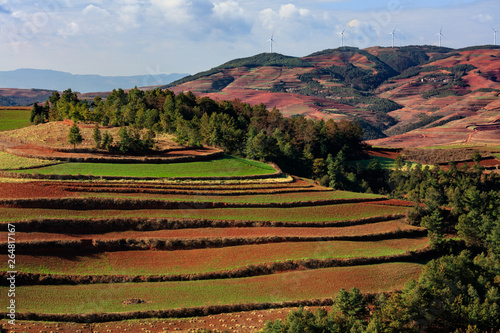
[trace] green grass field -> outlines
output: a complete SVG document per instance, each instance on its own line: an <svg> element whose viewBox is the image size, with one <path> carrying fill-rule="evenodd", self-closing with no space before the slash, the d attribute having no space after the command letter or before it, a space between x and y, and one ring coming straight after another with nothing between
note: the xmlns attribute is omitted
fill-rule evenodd
<svg viewBox="0 0 500 333"><path fill-rule="evenodd" d="M408 207L394 206L388 206L372 204L354 203L356 204L340 204L315 207L275 208L229 208L195 209L149 210L100 210L96 211L88 210L45 209L23 208L8 208L0 207L0 221L6 221L45 218L92 218L97 216L102 217L170 217L238 220L269 221L340 221L392 214L403 214L408 211Z"/></svg>
<svg viewBox="0 0 500 333"><path fill-rule="evenodd" d="M352 162L354 164L360 163L361 167L366 168L371 161L374 160L378 161L382 169L388 170L392 170L394 167L394 159L387 158L383 157L374 156L370 159L366 160L360 160Z"/></svg>
<svg viewBox="0 0 500 333"><path fill-rule="evenodd" d="M394 169L395 165L395 160L389 158L376 156L372 156L371 159L365 160L359 160L352 162L351 162L354 166L358 163L362 166L360 167L366 168L371 161L374 160L378 161L382 169L387 170L389 171ZM409 165L412 169L413 168L419 163L410 162L406 161L406 165L408 166ZM422 167L429 166L427 167L433 168L433 166L431 165L422 165Z"/></svg>
<svg viewBox="0 0 500 333"><path fill-rule="evenodd" d="M343 191L311 191L313 192L300 191L291 193L255 194L237 195L232 196L228 195L186 194L185 195L173 194L151 194L147 193L139 194L117 193L92 193L94 192L85 193L81 196L92 197L115 197L134 199L150 199L172 201L212 202L243 203L279 203L305 201L344 199L373 199L383 197L375 194L358 193Z"/></svg>
<svg viewBox="0 0 500 333"><path fill-rule="evenodd" d="M409 280L418 278L423 266L419 264L409 263L390 263L384 264L300 271L246 278L198 281L176 282L105 284L81 285L29 286L17 286L16 291L16 311L20 313L32 312L39 313L82 313L123 312L168 309L223 304L276 302L331 297L342 288L349 289L356 287L366 293L389 291L402 288ZM121 302L134 297L142 299L149 303L125 306ZM9 287L0 287L0 292L6 295Z"/></svg>
<svg viewBox="0 0 500 333"><path fill-rule="evenodd" d="M0 108L0 131L12 130L30 126L31 124L29 120L30 118L31 110L21 109L4 109Z"/></svg>
<svg viewBox="0 0 500 333"><path fill-rule="evenodd" d="M206 161L182 163L160 164L146 164L142 163L132 164L98 163L64 163L34 170L28 170L22 172L45 174L78 175L109 176L138 177L206 177L262 175L273 173L277 171L271 166L267 164L226 155L224 158Z"/></svg>
<svg viewBox="0 0 500 333"><path fill-rule="evenodd" d="M17 255L18 262L17 269L22 272L51 274L98 275L162 275L191 274L223 271L247 266L288 260L370 257L395 255L420 249L428 245L428 237L408 238L389 240L359 242L347 241L321 242L288 243L236 246L232 247L220 248L171 251L131 251L109 252L86 256L68 257ZM2 268L7 271L7 260L5 260Z"/></svg>
<svg viewBox="0 0 500 333"><path fill-rule="evenodd" d="M42 166L49 164L54 163L54 161L44 160L42 159L28 158L18 156L3 152L0 152L0 170L12 170L22 168L28 168Z"/></svg>

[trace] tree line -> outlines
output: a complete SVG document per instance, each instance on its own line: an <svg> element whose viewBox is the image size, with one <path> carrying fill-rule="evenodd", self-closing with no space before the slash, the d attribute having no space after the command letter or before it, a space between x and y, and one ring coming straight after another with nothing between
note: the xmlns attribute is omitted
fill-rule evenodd
<svg viewBox="0 0 500 333"><path fill-rule="evenodd" d="M333 306L329 312L319 309L313 312L302 309L291 312L286 319L267 323L262 333L288 332L292 333L309 332L492 332L500 329L500 198L498 191L500 184L500 177L493 173L487 175L479 164L481 157L477 152L474 157L475 164L471 167L466 164L460 168L452 161L446 169L418 165L411 167L401 157L396 160L396 167L391 173L392 197L408 199L417 203L408 215L410 223L427 228L433 247L444 255L427 263L418 281L411 281L399 292L379 295L369 302L358 289L342 290L333 297ZM457 234L461 240L445 239L444 234Z"/></svg>
<svg viewBox="0 0 500 333"><path fill-rule="evenodd" d="M60 94L56 91L43 106L34 105L32 113L32 122L71 119L75 122L93 123L97 125L93 137L96 148L120 151L127 153L145 151L154 147L154 139L157 134L164 133L174 134L179 144L195 147L204 145L220 147L229 154L278 164L285 172L318 180L324 185L344 189L373 192L387 191L380 182L383 172L379 165L373 164L369 173L347 162L364 156L363 130L355 123L344 121L340 122L308 119L303 116L285 118L276 108L269 110L262 104L252 106L239 100L227 101L216 101L206 97L199 98L190 92L177 94L167 89L157 89L144 91L134 88L127 92L121 89L113 90L105 100L97 96L92 102L79 100L77 94L69 89ZM99 126L121 127L119 142L113 142L111 137L100 130Z"/></svg>

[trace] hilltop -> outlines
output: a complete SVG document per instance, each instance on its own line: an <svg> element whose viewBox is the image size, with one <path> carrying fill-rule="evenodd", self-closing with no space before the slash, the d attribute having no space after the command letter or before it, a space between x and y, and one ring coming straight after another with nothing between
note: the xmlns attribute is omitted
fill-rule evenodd
<svg viewBox="0 0 500 333"><path fill-rule="evenodd" d="M397 48L374 47L361 50L349 47L324 50L301 58L267 53L231 61L204 72L189 76L165 86L175 92L191 91L200 96L207 96L214 99L239 99L253 105L263 103L269 108L276 107L286 116L304 115L309 118L344 119L358 121L365 131L365 139L378 146L413 147L465 143L485 144L497 141L500 137L500 124L495 123L500 117L500 62L500 47L484 46L456 50L448 48L431 46L408 46Z"/></svg>

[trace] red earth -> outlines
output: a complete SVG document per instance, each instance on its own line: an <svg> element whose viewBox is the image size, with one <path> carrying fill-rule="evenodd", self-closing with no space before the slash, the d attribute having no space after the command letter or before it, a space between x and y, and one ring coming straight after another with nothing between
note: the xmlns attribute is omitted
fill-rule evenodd
<svg viewBox="0 0 500 333"><path fill-rule="evenodd" d="M72 192L66 191L60 186L56 183L42 182L27 182L25 183L21 182L19 183L0 183L0 198L45 198L66 197L70 197L77 196L77 194Z"/></svg>
<svg viewBox="0 0 500 333"><path fill-rule="evenodd" d="M382 222L342 227L313 228L297 227L290 228L272 227L236 228L207 228L168 230L146 231L131 231L113 232L101 234L70 234L66 233L18 232L17 238L18 242L41 240L47 241L52 240L72 240L91 239L95 240L126 239L130 238L137 239L155 238L166 239L174 238L181 239L214 238L243 238L270 237L327 237L358 236L389 233L401 230L420 230L401 221L388 221ZM7 232L0 231L0 236L3 240L7 238Z"/></svg>
<svg viewBox="0 0 500 333"><path fill-rule="evenodd" d="M52 332L77 333L88 333L105 332L109 333L136 332L144 332L159 333L172 331L191 332L201 329L219 330L221 332L228 330L232 332L250 333L263 328L266 322L285 318L290 311L298 309L296 308L284 308L282 309L274 309L220 314L201 317L182 319L165 319L141 320L85 324L17 321L14 327L5 320L0 320L0 326L12 332L20 333L24 332L29 333ZM330 310L328 306L326 309Z"/></svg>

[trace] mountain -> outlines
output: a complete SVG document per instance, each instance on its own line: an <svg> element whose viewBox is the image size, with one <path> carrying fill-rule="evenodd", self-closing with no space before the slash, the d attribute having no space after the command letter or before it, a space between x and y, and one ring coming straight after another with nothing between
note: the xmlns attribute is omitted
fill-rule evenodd
<svg viewBox="0 0 500 333"><path fill-rule="evenodd" d="M30 89L42 89L63 91L70 88L74 91L83 93L87 92L108 91L119 88L126 89L136 86L140 87L164 85L186 76L188 74L162 74L148 75L126 76L111 76L89 75L76 75L59 71L31 69L18 69L11 71L0 71L0 87L7 88Z"/></svg>
<svg viewBox="0 0 500 333"><path fill-rule="evenodd" d="M500 141L500 47L490 46L472 47L458 50L433 46L409 46L397 48L374 47L361 50L348 47L326 50L303 57L291 57L273 53L264 53L251 57L233 60L204 72L183 78L166 86L175 92L188 91L215 99L238 99L253 105L263 103L269 108L276 107L286 116L303 115L307 117L339 120L344 119L357 121L365 130L365 138L375 145L399 147L464 143L487 143Z"/></svg>
<svg viewBox="0 0 500 333"><path fill-rule="evenodd" d="M43 103L53 94L54 90L32 89L22 89L4 88L0 88L0 106L28 106L34 103Z"/></svg>

